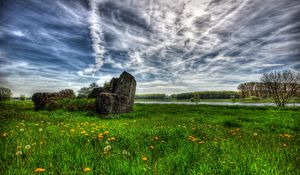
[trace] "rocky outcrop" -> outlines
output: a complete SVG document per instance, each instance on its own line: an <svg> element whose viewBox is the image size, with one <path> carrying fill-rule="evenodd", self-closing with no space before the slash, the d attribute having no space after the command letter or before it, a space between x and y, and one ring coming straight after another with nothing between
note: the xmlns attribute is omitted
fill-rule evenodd
<svg viewBox="0 0 300 175"><path fill-rule="evenodd" d="M101 93L110 92L110 91L102 87L96 87L98 88L94 88L90 94L89 93L88 98L97 98Z"/></svg>
<svg viewBox="0 0 300 175"><path fill-rule="evenodd" d="M96 99L96 112L102 114L114 113L118 113L131 112L133 109L134 99L136 88L136 82L134 77L130 74L124 71L120 76L119 78L113 78L110 82L110 91L108 94L107 92L101 93L99 95Z"/></svg>
<svg viewBox="0 0 300 175"><path fill-rule="evenodd" d="M34 103L35 110L41 110L46 109L47 104L52 103L57 100L59 99L59 97L58 93L36 93L32 96L32 100Z"/></svg>
<svg viewBox="0 0 300 175"><path fill-rule="evenodd" d="M100 114L119 113L129 112L133 111L133 107L136 88L136 81L134 77L130 74L124 71L119 78L113 78L108 85L104 87L94 88L92 92L88 98L96 98L95 105L95 111ZM64 90L57 93L35 93L32 97L32 101L34 102L35 110L52 109L62 108L58 100L66 98L74 98L74 92L69 90Z"/></svg>
<svg viewBox="0 0 300 175"><path fill-rule="evenodd" d="M69 98L74 98L75 96L73 91L69 89L65 89L67 90L63 90L57 93L36 93L32 96L32 100L34 103L35 110L41 110L46 109L47 105L51 104L55 104L55 100L56 101L60 99Z"/></svg>

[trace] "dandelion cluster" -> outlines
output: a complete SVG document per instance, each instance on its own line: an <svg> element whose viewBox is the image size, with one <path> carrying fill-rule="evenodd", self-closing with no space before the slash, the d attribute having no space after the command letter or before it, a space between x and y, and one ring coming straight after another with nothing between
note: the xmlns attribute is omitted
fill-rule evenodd
<svg viewBox="0 0 300 175"><path fill-rule="evenodd" d="M287 133L282 133L284 134L280 134L279 137L281 138L285 138L291 140L289 139L293 139L293 136Z"/></svg>

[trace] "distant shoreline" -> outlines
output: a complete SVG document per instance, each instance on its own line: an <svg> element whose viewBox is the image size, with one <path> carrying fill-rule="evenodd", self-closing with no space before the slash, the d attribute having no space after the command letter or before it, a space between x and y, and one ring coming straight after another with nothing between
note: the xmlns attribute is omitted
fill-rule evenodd
<svg viewBox="0 0 300 175"><path fill-rule="evenodd" d="M266 103L268 102L263 103L259 103L251 102L252 103L244 102L190 102L184 101L180 102L172 101L174 102L160 101L136 101L135 104L173 104L190 105L200 105L202 104L207 105L211 105L228 106L276 106L276 104L274 103ZM300 107L300 103L288 103L287 106L292 107Z"/></svg>

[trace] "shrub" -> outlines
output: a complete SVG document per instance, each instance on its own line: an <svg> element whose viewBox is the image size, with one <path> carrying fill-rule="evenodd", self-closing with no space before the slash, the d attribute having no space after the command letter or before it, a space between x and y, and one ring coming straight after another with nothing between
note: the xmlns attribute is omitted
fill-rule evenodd
<svg viewBox="0 0 300 175"><path fill-rule="evenodd" d="M0 101L5 100L10 100L10 99L12 95L12 93L10 89L9 88L1 87L0 88Z"/></svg>
<svg viewBox="0 0 300 175"><path fill-rule="evenodd" d="M71 89L66 89L64 90L60 90L62 91L58 92L60 98L75 98L76 97L74 91Z"/></svg>
<svg viewBox="0 0 300 175"><path fill-rule="evenodd" d="M253 100L261 100L261 98L256 96L250 96L250 99Z"/></svg>
<svg viewBox="0 0 300 175"><path fill-rule="evenodd" d="M20 100L23 100L21 101L26 100L26 96L24 95L20 95Z"/></svg>
<svg viewBox="0 0 300 175"><path fill-rule="evenodd" d="M54 102L49 103L46 107L47 110L62 109L73 111L94 111L95 109L95 99L80 99L76 98L78 99L61 99Z"/></svg>

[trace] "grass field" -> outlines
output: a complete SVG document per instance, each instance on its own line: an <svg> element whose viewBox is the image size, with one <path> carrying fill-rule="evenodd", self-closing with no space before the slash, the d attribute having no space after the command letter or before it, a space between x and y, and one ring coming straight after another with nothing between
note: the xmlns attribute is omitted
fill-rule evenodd
<svg viewBox="0 0 300 175"><path fill-rule="evenodd" d="M92 112L72 112L64 110L42 111L34 112L32 103L27 101L0 102L1 129L0 142L1 157L0 162L0 174L32 174L40 172L46 174L166 174L296 174L300 174L300 108L251 107L223 106L213 106L199 105L195 106L177 105L135 105L133 113L117 115L112 115L113 119L102 119L96 114Z"/></svg>

